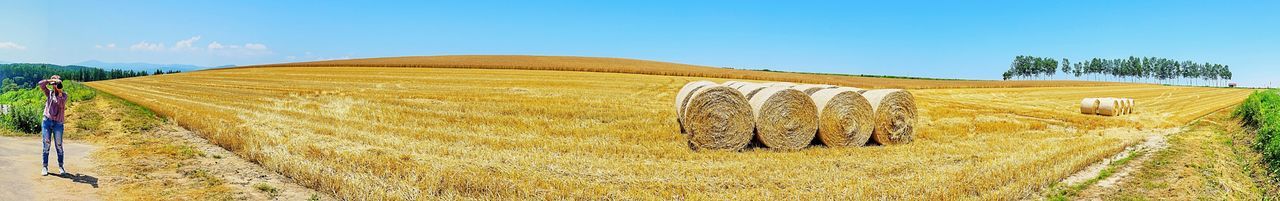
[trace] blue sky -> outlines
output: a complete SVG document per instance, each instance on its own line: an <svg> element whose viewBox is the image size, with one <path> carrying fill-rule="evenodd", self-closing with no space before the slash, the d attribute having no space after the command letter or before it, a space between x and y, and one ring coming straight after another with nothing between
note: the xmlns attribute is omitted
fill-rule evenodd
<svg viewBox="0 0 1280 201"><path fill-rule="evenodd" d="M1240 83L1258 87L1279 79L1280 31L1280 3L1273 1L906 1L881 2L831 1L360 1L344 2L298 1L19 1L6 1L0 11L0 61L23 62L75 63L87 60L211 65L238 65L349 58L418 55L473 54L517 54L621 57L740 68L764 68L795 71L982 79L998 79L1015 55L1030 55L1076 59L1151 56L1230 65Z"/></svg>

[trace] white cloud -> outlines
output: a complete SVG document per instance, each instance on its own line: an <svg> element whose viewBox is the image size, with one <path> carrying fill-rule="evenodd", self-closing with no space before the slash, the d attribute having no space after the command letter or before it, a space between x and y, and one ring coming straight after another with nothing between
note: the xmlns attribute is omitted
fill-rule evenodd
<svg viewBox="0 0 1280 201"><path fill-rule="evenodd" d="M264 45L262 44L248 43L244 45L245 48L251 50L263 51L267 50L267 47Z"/></svg>
<svg viewBox="0 0 1280 201"><path fill-rule="evenodd" d="M206 45L201 46L196 44L204 37L200 36L194 36L187 39L181 40L174 42L172 46L167 46L163 43L153 43L145 41L129 46L129 49L135 51L151 51L172 50L168 52L176 55L189 54L192 56L207 56L240 57L267 55L275 53L266 45L261 43L246 43L239 45L224 44L214 40ZM94 47L100 49L111 49L115 47L114 43L105 45L95 45Z"/></svg>
<svg viewBox="0 0 1280 201"><path fill-rule="evenodd" d="M26 50L28 48L27 47L17 44L13 42L0 42L0 49L22 50Z"/></svg>
<svg viewBox="0 0 1280 201"><path fill-rule="evenodd" d="M116 45L115 43L108 43L110 44L102 45L95 45L94 47L98 49L113 49L117 46Z"/></svg>
<svg viewBox="0 0 1280 201"><path fill-rule="evenodd" d="M139 51L157 51L165 49L165 48L164 44L156 43L150 43L143 41L145 42L140 42L131 46L130 45L130 50Z"/></svg>
<svg viewBox="0 0 1280 201"><path fill-rule="evenodd" d="M207 49L212 50L210 51L215 50L225 48L223 45L215 41L216 42L211 42L211 43L207 45Z"/></svg>
<svg viewBox="0 0 1280 201"><path fill-rule="evenodd" d="M208 52L218 55L229 56L252 56L272 54L273 53L266 45L259 43L247 43L243 45L226 45L216 42L208 44L207 48Z"/></svg>
<svg viewBox="0 0 1280 201"><path fill-rule="evenodd" d="M181 40L175 43L173 47L173 50L189 50L198 49L193 47L193 43L201 39L203 37L201 36L195 36L193 37L185 40Z"/></svg>

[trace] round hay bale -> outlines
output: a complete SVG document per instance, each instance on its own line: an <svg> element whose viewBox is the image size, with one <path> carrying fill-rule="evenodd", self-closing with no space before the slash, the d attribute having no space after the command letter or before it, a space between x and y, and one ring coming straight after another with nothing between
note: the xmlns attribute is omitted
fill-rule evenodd
<svg viewBox="0 0 1280 201"><path fill-rule="evenodd" d="M676 95L674 103L675 107L677 121L682 133L684 133L683 118L683 111L690 97L690 94L703 87L709 86L716 85L715 83L708 81L695 81L688 83L681 88Z"/></svg>
<svg viewBox="0 0 1280 201"><path fill-rule="evenodd" d="M851 90L856 92L860 94L861 94L867 91L868 90L860 88L852 87L835 87L837 88ZM865 96L864 97L865 99Z"/></svg>
<svg viewBox="0 0 1280 201"><path fill-rule="evenodd" d="M793 150L805 147L814 139L817 131L817 116L816 106L811 98L803 92L785 87L769 87L759 91L755 96L749 99L756 125L755 131L757 139L767 147L786 150Z"/></svg>
<svg viewBox="0 0 1280 201"><path fill-rule="evenodd" d="M763 83L764 85L772 87L792 87L797 86L797 84L788 82L772 82L768 83Z"/></svg>
<svg viewBox="0 0 1280 201"><path fill-rule="evenodd" d="M832 88L836 87L832 85L812 84L802 84L796 86L790 87L793 89L799 90L806 93L807 94L811 95L820 90Z"/></svg>
<svg viewBox="0 0 1280 201"><path fill-rule="evenodd" d="M872 107L875 126L872 138L875 142L884 145L904 144L912 141L914 137L914 126L917 122L917 110L913 95L907 91L900 89L879 89L877 90L869 90L862 93Z"/></svg>
<svg viewBox="0 0 1280 201"><path fill-rule="evenodd" d="M734 84L741 83L740 81L727 81L722 83L719 85L728 86L732 88Z"/></svg>
<svg viewBox="0 0 1280 201"><path fill-rule="evenodd" d="M1130 107L1129 113L1132 114L1136 112L1136 100L1132 99L1129 99L1129 103Z"/></svg>
<svg viewBox="0 0 1280 201"><path fill-rule="evenodd" d="M814 100L818 116L818 132L817 136L822 143L830 147L837 147L860 146L867 144L874 130L874 120L870 103L860 94L858 88L831 88L819 90L809 96Z"/></svg>
<svg viewBox="0 0 1280 201"><path fill-rule="evenodd" d="M701 88L693 93L684 110L685 117L684 124L690 146L696 150L737 150L743 148L751 141L754 124L751 107L748 100L736 90L725 86L715 85Z"/></svg>
<svg viewBox="0 0 1280 201"><path fill-rule="evenodd" d="M1131 113L1132 107L1128 98L1124 98L1120 100L1122 100L1123 110L1124 111L1120 114L1124 114L1126 115Z"/></svg>
<svg viewBox="0 0 1280 201"><path fill-rule="evenodd" d="M1134 99L1130 98L1128 100L1127 98L1127 103L1128 107L1127 114L1133 114L1136 107L1134 101Z"/></svg>
<svg viewBox="0 0 1280 201"><path fill-rule="evenodd" d="M743 84L740 86L736 88L740 93L744 95L747 99L751 99L757 93L761 90L765 88L770 87L768 85L752 83L746 83L748 84Z"/></svg>
<svg viewBox="0 0 1280 201"><path fill-rule="evenodd" d="M1113 98L1101 98L1096 114L1106 116L1116 116L1120 110L1120 100Z"/></svg>
<svg viewBox="0 0 1280 201"><path fill-rule="evenodd" d="M1082 114L1090 114L1088 115L1096 114L1098 106L1100 102L1100 100L1096 98L1084 98L1081 102L1080 110Z"/></svg>

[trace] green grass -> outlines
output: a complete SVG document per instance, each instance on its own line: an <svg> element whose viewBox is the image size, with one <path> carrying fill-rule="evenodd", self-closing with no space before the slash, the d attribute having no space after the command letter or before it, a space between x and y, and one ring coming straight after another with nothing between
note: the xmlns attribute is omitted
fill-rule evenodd
<svg viewBox="0 0 1280 201"><path fill-rule="evenodd" d="M1253 148L1262 153L1263 157L1262 159L1263 163L1267 164L1269 171L1266 172L1275 179L1280 179L1280 161L1280 90L1272 89L1271 90L1259 91L1253 93L1233 112L1233 116L1240 118L1245 127L1256 129L1257 134L1252 145Z"/></svg>
<svg viewBox="0 0 1280 201"><path fill-rule="evenodd" d="M258 183L252 186L254 187L254 188L259 190L268 194L270 198L274 199L275 197L279 196L279 189L266 183Z"/></svg>
<svg viewBox="0 0 1280 201"><path fill-rule="evenodd" d="M6 91L0 95L0 105L7 105L11 107L10 111L0 116L0 125L8 130L20 133L34 134L40 132L40 124L43 119L43 113L45 97L43 92L37 88L25 88L22 89ZM97 96L96 90L89 88L78 82L68 81L64 83L64 90L68 95L68 103L67 107L70 108L70 104L91 99Z"/></svg>

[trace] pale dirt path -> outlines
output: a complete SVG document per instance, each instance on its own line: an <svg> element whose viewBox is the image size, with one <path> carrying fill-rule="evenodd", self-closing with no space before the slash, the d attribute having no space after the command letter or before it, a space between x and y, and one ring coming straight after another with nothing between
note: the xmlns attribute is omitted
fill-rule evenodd
<svg viewBox="0 0 1280 201"><path fill-rule="evenodd" d="M195 133L173 123L169 122L159 126L157 134L173 138L184 144L190 145L195 149L205 153L205 156L197 158L198 162L196 166L207 170L212 174L227 182L235 192L234 198L242 200L308 200L312 199L325 200L335 200L330 196L300 185L296 181L237 156L233 153L209 142L205 139L196 135ZM276 189L274 194L262 191L254 185L265 184Z"/></svg>
<svg viewBox="0 0 1280 201"><path fill-rule="evenodd" d="M92 145L69 141L64 141L64 148L66 168L70 174L60 176L56 175L57 170L56 153L51 146L50 161L50 176L40 176L42 143L39 137L0 137L0 182L0 200L99 200L97 192L101 189L98 180L98 174L94 173L95 166L88 156L98 147Z"/></svg>
<svg viewBox="0 0 1280 201"><path fill-rule="evenodd" d="M1169 147L1168 139L1171 135L1175 135L1187 131L1187 126L1206 118L1211 113L1196 118L1182 127L1171 128L1167 129L1156 129L1156 134L1149 135L1144 141L1138 144L1128 147L1123 151L1111 157L1107 158L1069 176L1060 182L1069 186L1076 185L1090 179L1097 177L1105 167L1109 165L1114 161L1127 157L1132 152L1142 152L1142 155L1133 159L1123 166L1116 168L1111 176L1104 178L1096 183L1087 187L1071 199L1076 200L1102 200L1102 194L1111 194L1118 190L1119 184L1125 182L1128 177L1140 168L1140 166L1150 160L1154 154L1159 152ZM1228 109L1233 107L1230 106L1219 109L1219 111Z"/></svg>

